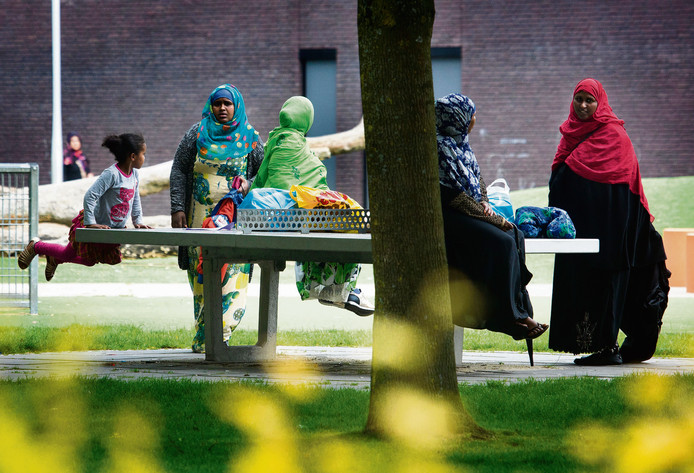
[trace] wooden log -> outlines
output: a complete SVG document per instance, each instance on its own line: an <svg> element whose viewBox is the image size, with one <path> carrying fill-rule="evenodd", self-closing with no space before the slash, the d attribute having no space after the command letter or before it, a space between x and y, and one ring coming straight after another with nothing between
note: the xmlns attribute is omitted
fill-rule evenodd
<svg viewBox="0 0 694 473"><path fill-rule="evenodd" d="M44 222L62 223L68 225L82 207L83 197L88 188L92 185L96 177L39 186L39 221ZM328 135L307 138L309 145L314 153L321 159L361 150L365 148L363 117L354 128L346 131ZM140 195L144 196L157 193L168 189L172 160L156 165L143 167L139 172L140 178Z"/></svg>
<svg viewBox="0 0 694 473"><path fill-rule="evenodd" d="M72 220L83 207L83 196L98 177L93 177L53 184L39 185L39 221L58 223L69 225ZM173 161L168 162L146 167L139 170L140 180L140 195L143 196L163 191L169 189L169 177Z"/></svg>
<svg viewBox="0 0 694 473"><path fill-rule="evenodd" d="M313 152L318 155L320 159L325 159L333 155L339 155L365 149L364 126L363 117L358 124L353 128L343 132L317 137L308 137L307 141Z"/></svg>

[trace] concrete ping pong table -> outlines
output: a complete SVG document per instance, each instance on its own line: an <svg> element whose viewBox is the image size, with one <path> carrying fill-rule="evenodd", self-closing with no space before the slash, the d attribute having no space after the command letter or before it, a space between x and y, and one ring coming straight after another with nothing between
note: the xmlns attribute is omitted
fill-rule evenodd
<svg viewBox="0 0 694 473"><path fill-rule="evenodd" d="M354 263L373 263L371 235L367 233L272 231L245 233L239 230L224 230L167 228L145 229L82 229L76 230L76 240L82 242L169 246L202 246L204 291L205 357L206 361L227 362L251 362L269 360L276 358L277 310L278 306L279 272L285 269L286 261L312 261ZM220 270L225 263L257 263L261 270L259 304L258 341L255 345L229 346L224 342L222 332L222 292ZM598 253L599 241L595 239L526 239L526 254L549 253ZM456 364L462 363L463 331L462 327L455 327L454 336ZM527 344L532 365L532 343Z"/></svg>

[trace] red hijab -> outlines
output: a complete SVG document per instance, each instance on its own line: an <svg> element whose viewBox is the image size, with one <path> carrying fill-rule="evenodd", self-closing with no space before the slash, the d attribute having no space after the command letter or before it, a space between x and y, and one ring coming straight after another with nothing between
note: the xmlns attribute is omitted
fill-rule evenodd
<svg viewBox="0 0 694 473"><path fill-rule="evenodd" d="M573 172L582 177L599 183L618 184L628 184L631 192L639 196L642 204L648 211L648 205L642 185L638 161L632 144L623 126L624 122L615 115L609 104L606 92L599 81L590 78L580 81L576 86L573 94L568 118L559 128L562 135L552 166L552 171L565 162ZM580 121L573 107L573 98L580 90L592 95L597 100L597 110L587 121Z"/></svg>

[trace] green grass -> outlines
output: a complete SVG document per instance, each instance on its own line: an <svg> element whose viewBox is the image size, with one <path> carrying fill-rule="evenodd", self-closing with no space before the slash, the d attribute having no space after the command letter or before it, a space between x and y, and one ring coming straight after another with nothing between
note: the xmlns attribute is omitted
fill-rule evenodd
<svg viewBox="0 0 694 473"><path fill-rule="evenodd" d="M180 348L185 349L189 348L194 334L192 329L160 330L151 330L131 325L101 325L89 326L74 324L62 327L0 327L0 354L6 354L66 351L107 350L135 350ZM368 330L295 330L277 331L277 345L294 346L370 347L372 343L372 333ZM527 349L524 341L516 341L506 335L485 330L465 330L464 349L471 351L500 351L523 352ZM660 335L655 357L694 357L694 331L686 332L669 332L666 327ZM258 341L256 330L238 330L233 333L231 343L235 345L253 345ZM547 337L542 337L534 340L534 351L549 351Z"/></svg>
<svg viewBox="0 0 694 473"><path fill-rule="evenodd" d="M154 297L143 299L124 297L63 297L39 298L39 316L26 316L26 309L14 310L0 307L0 353L20 353L28 351L50 351L66 345L60 341L67 335L77 340L71 345L97 349L184 348L189 347L192 330L192 298L186 294L177 298ZM149 281L160 283L186 283L186 274L178 268L175 256L141 260L125 260L118 266L100 265L90 268L74 265L61 265L55 282L62 283L131 283L144 284ZM643 179L652 212L656 217L655 225L660 230L670 227L694 227L694 215L690 204L694 199L694 177ZM656 356L692 356L694 325L694 298L671 298L664 320L664 326ZM370 346L370 331L356 330L280 330L278 343L284 345ZM523 351L526 344L512 340L506 336L486 331L466 330L465 350L500 350ZM533 283L551 283L554 257L550 255L528 255L528 265L533 274ZM547 206L547 187L511 192L514 206L530 205ZM533 303L538 321L549 321L549 297L534 297ZM255 343L255 330L241 329L234 333L232 343L239 344ZM280 283L294 284L293 266L289 264L287 269L280 274ZM364 265L360 281L366 284L373 284L372 265ZM546 336L534 342L538 351L547 350ZM318 304L303 303L302 310L321 310ZM291 312L301 303L283 305ZM40 265L40 282L43 282L43 259ZM293 313L287 313L282 318L292 317Z"/></svg>
<svg viewBox="0 0 694 473"><path fill-rule="evenodd" d="M206 472L228 471L375 472L535 472L582 473L638 470L614 469L619 463L632 461L643 466L661 464L661 468L637 469L641 471L685 471L692 464L690 407L694 399L694 376L630 376L612 381L584 378L518 382L510 385L499 382L460 386L461 399L472 417L492 434L489 438L473 440L463 437L447 441L427 442L426 432L432 418L421 416L415 428L404 428L400 442L386 441L362 435L369 407L369 391L245 383L216 383L146 379L132 381L78 378L66 380L30 379L0 383L0 416L3 421L3 445L7 450L0 460L1 471L65 471L88 472L127 471ZM416 418L422 405L408 403L395 425ZM654 428L658 428L657 442L651 442Z"/></svg>
<svg viewBox="0 0 694 473"><path fill-rule="evenodd" d="M187 283L186 273L178 268L177 257L168 257L140 259L124 259L119 265L97 265L93 267L88 267L75 264L68 264L60 265L54 279L55 283L77 283L81 282L96 283L143 283L147 282L166 283ZM40 260L39 283L45 283L44 270L45 262L42 257Z"/></svg>
<svg viewBox="0 0 694 473"><path fill-rule="evenodd" d="M694 200L694 176L685 176L683 177L659 178L649 178L643 179L644 190L649 203L651 214L655 217L654 226L661 234L664 228L694 228L694 212L691 207ZM543 207L548 205L548 186L510 192L514 209L526 205Z"/></svg>
<svg viewBox="0 0 694 473"><path fill-rule="evenodd" d="M62 327L42 327L38 326L16 327L0 327L0 354L52 352L59 351L113 350L135 350L181 348L190 348L194 333L193 329L159 330L150 330L131 325L100 325L90 326L74 324ZM278 331L277 338L278 345L299 346L345 346L360 347L371 346L372 340L370 331L362 330L353 331L339 330L303 330ZM231 344L239 345L254 345L258 339L257 330L236 330L233 335Z"/></svg>

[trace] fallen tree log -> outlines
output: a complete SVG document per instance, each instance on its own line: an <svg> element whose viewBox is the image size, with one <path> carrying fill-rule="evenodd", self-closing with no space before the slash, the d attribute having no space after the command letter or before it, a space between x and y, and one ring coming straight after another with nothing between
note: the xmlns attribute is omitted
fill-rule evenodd
<svg viewBox="0 0 694 473"><path fill-rule="evenodd" d="M50 222L68 225L82 207L83 195L96 179L95 177L76 180L39 186L39 221L44 222ZM363 117L354 128L346 131L328 135L306 138L312 150L320 159L361 150L365 148ZM140 180L140 195L144 196L157 193L168 189L172 160L155 165L144 167L139 170Z"/></svg>
<svg viewBox="0 0 694 473"><path fill-rule="evenodd" d="M39 185L39 222L45 222L61 223L68 225L82 208L84 194L97 178L94 177L53 184ZM169 189L169 177L171 169L172 161L146 167L139 170L140 180L140 195L143 196L160 192Z"/></svg>

